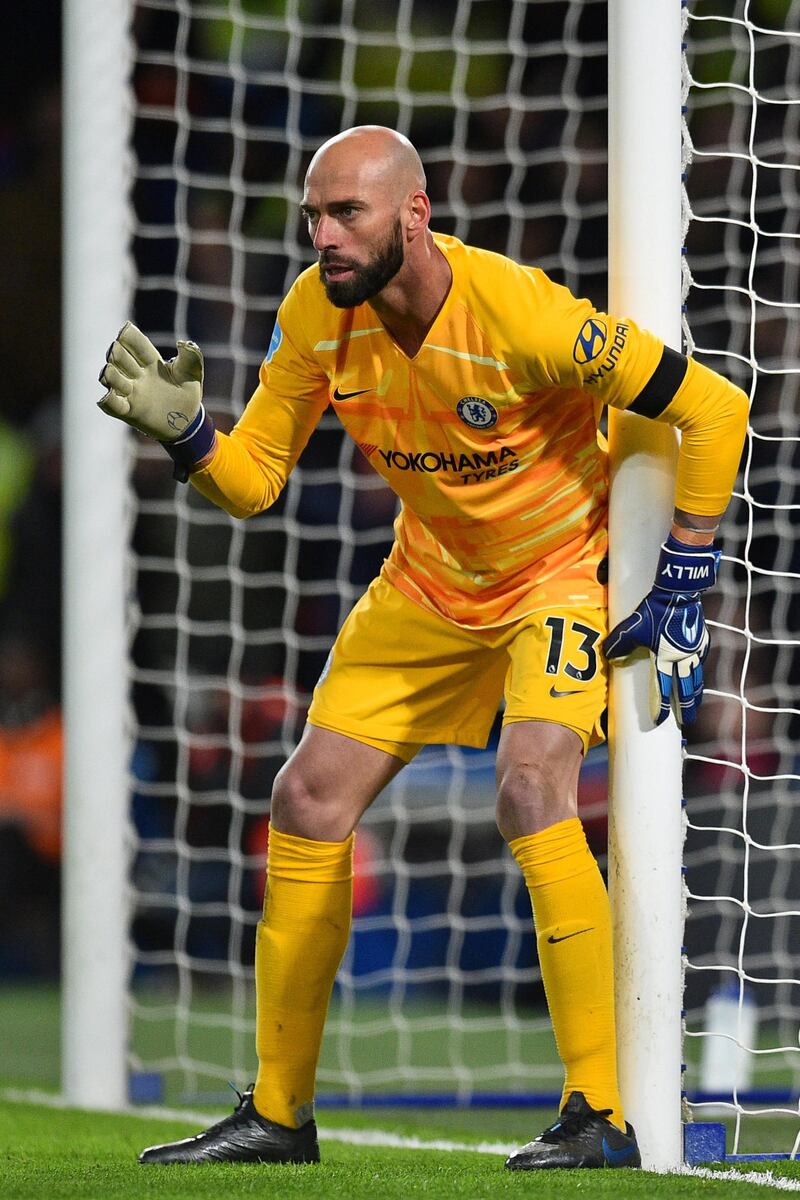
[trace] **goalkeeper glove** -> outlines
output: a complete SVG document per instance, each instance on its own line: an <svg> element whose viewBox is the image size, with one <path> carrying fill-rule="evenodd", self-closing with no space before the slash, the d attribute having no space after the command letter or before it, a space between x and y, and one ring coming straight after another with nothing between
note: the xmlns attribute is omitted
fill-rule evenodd
<svg viewBox="0 0 800 1200"><path fill-rule="evenodd" d="M657 726L669 715L673 687L676 693L678 718L681 724L690 724L695 720L703 691L703 663L709 647L709 634L705 625L700 593L716 583L720 552L712 547L688 546L670 535L662 546L654 585L631 615L618 624L604 641L604 652L608 660L622 659L641 646L653 652L654 686L652 690L653 718Z"/></svg>
<svg viewBox="0 0 800 1200"><path fill-rule="evenodd" d="M192 341L177 341L177 356L165 362L149 339L132 322L127 322L109 348L99 381L110 390L97 404L106 413L124 421L144 434L161 442L175 462L174 477L185 483L190 468L212 449L215 436L214 423L202 404L203 358L199 347Z"/></svg>

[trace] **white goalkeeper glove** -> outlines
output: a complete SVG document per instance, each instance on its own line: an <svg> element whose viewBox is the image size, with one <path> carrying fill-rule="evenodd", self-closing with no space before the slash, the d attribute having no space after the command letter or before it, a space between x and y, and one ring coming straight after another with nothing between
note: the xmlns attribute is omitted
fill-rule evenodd
<svg viewBox="0 0 800 1200"><path fill-rule="evenodd" d="M213 422L202 404L203 357L199 347L192 341L177 341L177 356L165 362L151 341L132 322L127 322L109 348L99 381L110 390L97 404L104 412L121 420L162 443L175 462L175 477L185 483L190 468L207 454L214 444L215 432Z"/></svg>

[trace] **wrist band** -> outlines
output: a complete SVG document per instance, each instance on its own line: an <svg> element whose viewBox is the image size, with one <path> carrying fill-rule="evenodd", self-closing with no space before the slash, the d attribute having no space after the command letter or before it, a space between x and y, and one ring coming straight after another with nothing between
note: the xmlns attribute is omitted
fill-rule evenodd
<svg viewBox="0 0 800 1200"><path fill-rule="evenodd" d="M716 579L721 553L712 546L690 546L682 543L671 534L662 545L656 573L655 586L667 592L680 593L697 593L714 585Z"/></svg>
<svg viewBox="0 0 800 1200"><path fill-rule="evenodd" d="M187 483L190 469L212 449L215 437L215 428L213 420L201 402L198 413L180 438L169 442L160 442L174 461L173 478L182 483Z"/></svg>
<svg viewBox="0 0 800 1200"><path fill-rule="evenodd" d="M699 534L713 534L717 532L720 526L719 523L712 527L704 528L700 528L688 525L682 524L676 521L674 523L679 529Z"/></svg>

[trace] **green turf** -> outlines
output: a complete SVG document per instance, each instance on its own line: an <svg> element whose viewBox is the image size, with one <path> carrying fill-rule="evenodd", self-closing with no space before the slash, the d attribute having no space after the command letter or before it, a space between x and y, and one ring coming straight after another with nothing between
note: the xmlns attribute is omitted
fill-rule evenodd
<svg viewBox="0 0 800 1200"><path fill-rule="evenodd" d="M504 1172L501 1156L463 1152L355 1147L325 1140L324 1129L340 1125L370 1127L376 1122L365 1114L347 1114L347 1121L323 1118L322 1165L299 1167L249 1165L157 1168L139 1166L134 1157L143 1144L193 1133L194 1127L142 1117L101 1115L0 1102L0 1191L6 1200L39 1200L43 1197L109 1200L118 1197L153 1197L163 1200L249 1196L305 1197L328 1200L341 1196L353 1200L407 1200L414 1197L495 1197L499 1196L578 1197L662 1198L732 1196L745 1200L765 1197L765 1188L744 1182L734 1186L726 1179L710 1180L627 1171L555 1172L534 1176ZM800 1172L794 1164L781 1167L778 1172L800 1182ZM472 1135L486 1137L486 1128L473 1128ZM463 1128L459 1140L470 1140Z"/></svg>
<svg viewBox="0 0 800 1200"><path fill-rule="evenodd" d="M4 1085L53 1088L58 1087L60 1050L59 1005L58 993L55 987L8 985L0 987L0 1040L2 1046L0 1057L0 1078Z"/></svg>
<svg viewBox="0 0 800 1200"><path fill-rule="evenodd" d="M205 1122L184 1126L139 1117L92 1116L21 1105L1 1104L0 1109L0 1197L186 1196L251 1194L326 1197L341 1193L349 1197L491 1196L534 1191L530 1176L503 1173L501 1158L474 1154L350 1147L337 1142L323 1142L324 1164L318 1169L251 1167L192 1169L189 1185L182 1169L148 1170L135 1164L136 1151L146 1144L197 1131ZM443 1138L458 1142L493 1141L518 1145L538 1133L553 1115L532 1109L414 1109L389 1107L364 1111L320 1109L321 1129L379 1129L424 1140ZM59 996L54 988L0 988L0 1087L58 1089ZM724 1195L734 1185L686 1178L663 1179L625 1172L536 1177L536 1196L610 1195L655 1196ZM739 1152L752 1153L791 1149L797 1132L798 1119L748 1117L742 1124ZM429 1059L446 1064L446 1037L422 1038ZM213 1082L213 1112L225 1111L232 1098L217 1078ZM756 1165L744 1169L787 1174L800 1182L796 1164ZM764 1189L736 1183L735 1196L764 1195ZM197 1108L196 1098L176 1094L177 1082L170 1101ZM546 1040L541 1041L539 1062L550 1053ZM215 1000L208 996L200 1014L211 1011ZM208 1028L209 1043L220 1031ZM730 1125L728 1148L733 1149L733 1129Z"/></svg>
<svg viewBox="0 0 800 1200"><path fill-rule="evenodd" d="M352 1034L345 1042L329 1036L323 1045L319 1091L341 1090L336 1084L344 1062L354 1078L363 1079L378 1066L392 1081L367 1090L453 1090L458 1072L450 1069L450 1058L483 1071L479 1091L523 1090L500 1073L492 1073L491 1063L504 1063L510 1050L500 1033L483 1029L479 1018L497 1016L494 1008L473 1006L466 1014L474 1022L471 1030L458 1035L447 1024L447 1013L433 1002L406 1005L406 1031L387 1027L385 1000L361 1001L354 1016ZM247 1073L252 1059L252 1013L244 1013L238 1030L220 1016L230 1004L230 997L219 992L198 990L194 995L184 1041L179 1040L171 996L146 993L139 997L143 1014L158 1013L158 1017L139 1016L133 1020L132 1044L145 1065L174 1062L179 1052L198 1063L242 1062ZM3 1032L0 1060L0 1084L57 1088L59 1079L60 1034L58 989L54 986L0 986L0 1028ZM560 1074L553 1039L544 1014L532 1014L516 1045L517 1061L535 1064L538 1073L531 1086L538 1091L557 1091ZM166 1102L183 1106L203 1095L210 1103L225 1103L227 1072L218 1067L216 1073L196 1071L189 1086L182 1070L166 1066L163 1070ZM795 1078L790 1065L780 1056L761 1055L755 1061L754 1087L791 1086ZM687 1037L684 1052L688 1066L686 1080L690 1094L699 1085L699 1039ZM760 1049L779 1044L775 1031L762 1027ZM439 1070L440 1082L425 1084L424 1071ZM385 1068L406 1060L406 1075ZM239 1076L234 1080L240 1087L250 1081Z"/></svg>
<svg viewBox="0 0 800 1200"><path fill-rule="evenodd" d="M519 1079L510 1083L503 1065L511 1052L504 1036L497 1028L497 1008L473 1005L467 1013L469 1029L455 1030L440 999L406 1003L403 1029L387 1023L387 1002L382 998L361 1001L348 1023L352 1029L346 1038L331 1035L340 1010L333 1004L318 1075L320 1092L342 1091L342 1068L366 1084L367 1091L453 1091L458 1082L458 1063L467 1063L480 1074L480 1091L522 1090ZM140 992L132 1023L131 1044L146 1070L159 1070L164 1082L164 1100L173 1105L196 1104L198 1097L223 1104L228 1098L227 1081L232 1075L218 1064L240 1062L243 1072L233 1082L246 1087L254 1059L253 1032L255 1014L246 1012L235 1022L224 1016L231 1011L231 997L223 990L195 989L188 1018L179 1029L176 1022L174 996L154 990ZM56 987L0 986L0 1027L6 1034L0 1066L0 1082L13 1086L58 1087L59 997ZM561 1072L549 1023L542 1013L532 1013L514 1045L514 1060L536 1065L532 1083L541 1091L557 1092ZM190 1074L174 1064L179 1061L198 1064ZM369 1077L378 1070L383 1080L377 1087ZM215 1070L202 1070L203 1064L217 1064ZM487 1017L496 1028L485 1030Z"/></svg>

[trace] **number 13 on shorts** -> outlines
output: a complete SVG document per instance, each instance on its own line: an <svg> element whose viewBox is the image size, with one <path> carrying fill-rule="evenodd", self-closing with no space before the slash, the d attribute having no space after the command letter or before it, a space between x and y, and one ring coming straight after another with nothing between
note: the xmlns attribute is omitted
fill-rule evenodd
<svg viewBox="0 0 800 1200"><path fill-rule="evenodd" d="M558 675L563 670L570 679L581 682L587 682L593 679L598 669L598 657L595 647L600 638L599 631L577 620L568 621L564 616L550 615L545 620L544 625L550 632L550 640L545 670L548 676ZM565 633L580 639L576 650L573 646L565 657Z"/></svg>
<svg viewBox="0 0 800 1200"><path fill-rule="evenodd" d="M506 705L504 719L506 723L524 720L547 720L572 728L582 739L585 748L603 738L601 722L607 703L607 668L599 648L606 631L606 610L589 606L545 611L527 619L509 648L511 663L505 685Z"/></svg>

